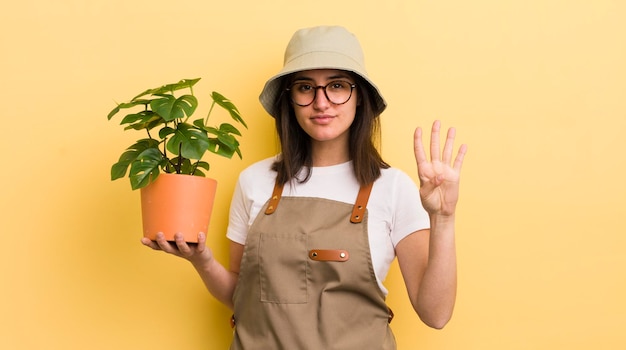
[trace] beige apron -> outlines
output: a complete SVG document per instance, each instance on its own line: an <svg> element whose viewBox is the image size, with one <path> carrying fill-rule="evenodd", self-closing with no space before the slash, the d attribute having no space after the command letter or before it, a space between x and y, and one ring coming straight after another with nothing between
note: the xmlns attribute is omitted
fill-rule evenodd
<svg viewBox="0 0 626 350"><path fill-rule="evenodd" d="M275 186L273 195L253 223L248 234L242 259L238 283L233 297L235 329L231 350L249 349L278 350L331 350L396 349L395 339L389 326L392 316L384 301L384 296L377 283L372 264L368 239L366 206L372 186L361 187L355 205L325 199L305 197L281 197L283 186Z"/></svg>

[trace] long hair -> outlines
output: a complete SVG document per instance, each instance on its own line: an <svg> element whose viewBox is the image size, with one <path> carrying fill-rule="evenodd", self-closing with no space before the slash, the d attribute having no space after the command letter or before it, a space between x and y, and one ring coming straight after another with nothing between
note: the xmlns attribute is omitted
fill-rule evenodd
<svg viewBox="0 0 626 350"><path fill-rule="evenodd" d="M381 175L381 169L389 168L388 164L381 158L375 143L380 143L380 123L379 116L374 112L375 100L369 84L357 74L351 74L355 80L357 87L357 96L358 100L355 117L349 131L349 156L353 163L353 168L357 181L362 185L366 185L375 181ZM274 163L271 168L277 172L277 182L281 184L294 180L302 183L308 181L311 175L312 160L311 149L311 139L297 122L294 110L286 89L293 82L293 74L282 78L281 91L276 101L279 111L275 118L275 124L281 147L281 156Z"/></svg>

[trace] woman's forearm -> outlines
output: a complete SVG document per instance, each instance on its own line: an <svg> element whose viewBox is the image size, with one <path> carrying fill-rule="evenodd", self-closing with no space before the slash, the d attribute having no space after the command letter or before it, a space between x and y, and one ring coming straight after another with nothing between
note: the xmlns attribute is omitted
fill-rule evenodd
<svg viewBox="0 0 626 350"><path fill-rule="evenodd" d="M455 215L447 216L431 215L431 224L429 244L428 262L420 286L415 305L416 310L422 320L431 327L441 329L450 319L455 305L457 282L456 252L455 243Z"/></svg>
<svg viewBox="0 0 626 350"><path fill-rule="evenodd" d="M192 263L208 290L216 299L224 304L232 310L233 306L232 298L238 277L238 273L228 270L214 258L205 264Z"/></svg>

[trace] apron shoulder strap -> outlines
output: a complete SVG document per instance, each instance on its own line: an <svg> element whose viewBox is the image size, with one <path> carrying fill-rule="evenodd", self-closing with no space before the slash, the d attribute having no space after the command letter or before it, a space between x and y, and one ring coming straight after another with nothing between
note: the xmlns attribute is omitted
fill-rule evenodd
<svg viewBox="0 0 626 350"><path fill-rule="evenodd" d="M363 219L364 214L369 198L373 186L373 182L366 185L362 185L360 189L355 203L353 209L350 221L353 223L361 223Z"/></svg>
<svg viewBox="0 0 626 350"><path fill-rule="evenodd" d="M282 195L284 184L280 184L277 179L274 187L273 192L265 212L266 216L274 213L278 205Z"/></svg>
<svg viewBox="0 0 626 350"><path fill-rule="evenodd" d="M353 223L361 223L363 219L364 213L368 202L372 187L373 187L373 183L363 186L361 186L354 205L350 220ZM277 182L275 184L272 195L268 203L268 205L265 211L265 215L270 215L275 212L280 201L282 194L284 185Z"/></svg>

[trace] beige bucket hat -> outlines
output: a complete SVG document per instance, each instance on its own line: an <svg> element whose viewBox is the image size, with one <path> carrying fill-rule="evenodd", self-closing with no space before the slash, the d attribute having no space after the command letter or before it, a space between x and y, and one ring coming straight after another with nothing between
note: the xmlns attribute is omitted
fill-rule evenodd
<svg viewBox="0 0 626 350"><path fill-rule="evenodd" d="M279 113L276 101L280 94L281 78L295 72L314 69L336 69L350 71L362 77L370 86L370 90L375 96L374 110L378 116L386 107L386 103L375 84L369 78L365 68L363 51L356 36L341 26L317 26L296 31L287 46L284 57L284 66L279 72L267 81L259 97L261 104L270 115L274 117Z"/></svg>

